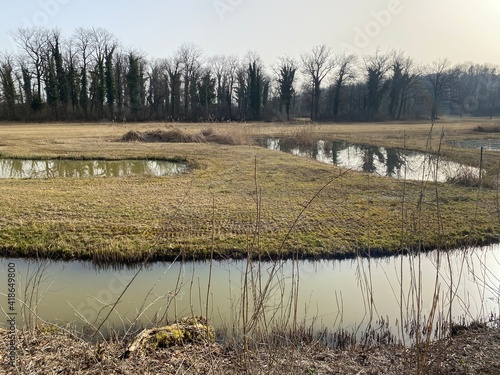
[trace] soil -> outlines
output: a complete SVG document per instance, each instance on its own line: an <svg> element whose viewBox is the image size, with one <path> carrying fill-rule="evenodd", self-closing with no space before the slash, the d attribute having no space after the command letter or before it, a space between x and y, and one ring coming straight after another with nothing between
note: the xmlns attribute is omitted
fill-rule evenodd
<svg viewBox="0 0 500 375"><path fill-rule="evenodd" d="M216 343L204 344L189 344L155 349L147 347L135 352L125 359L119 359L127 348L127 344L117 340L101 343L89 343L66 331L44 331L32 332L18 331L16 344L17 352L15 366L11 366L8 361L8 335L6 330L0 331L0 344L2 348L0 355L0 372L6 374L278 374L305 374L309 375L332 374L500 374L500 330L496 328L480 328L461 331L450 338L417 347L405 348L400 346L384 345L365 348L359 346L345 350L331 349L318 344L290 344L285 346L263 347L247 350L228 348Z"/></svg>

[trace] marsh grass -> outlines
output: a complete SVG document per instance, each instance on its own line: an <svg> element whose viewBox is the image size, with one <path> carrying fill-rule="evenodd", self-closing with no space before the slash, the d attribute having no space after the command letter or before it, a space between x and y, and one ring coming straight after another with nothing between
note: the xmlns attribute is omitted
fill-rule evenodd
<svg viewBox="0 0 500 375"><path fill-rule="evenodd" d="M485 133L500 133L500 125L487 125L489 126L477 125L473 130L474 132Z"/></svg>
<svg viewBox="0 0 500 375"><path fill-rule="evenodd" d="M170 128L167 130L162 130L160 129L143 132L132 130L128 132L121 137L121 141L126 142L143 142L152 143L156 142L175 143L213 143L225 145L236 145L241 144L241 137L234 137L229 134L218 134L211 128L205 129L198 133L194 134L190 134L176 128Z"/></svg>
<svg viewBox="0 0 500 375"><path fill-rule="evenodd" d="M465 167L461 167L455 174L454 176L446 178L448 183L454 184L466 187L474 187L476 188L481 187L489 189L496 189L496 182L490 176L486 174L478 175L477 171L470 168Z"/></svg>
<svg viewBox="0 0 500 375"><path fill-rule="evenodd" d="M297 147L308 148L313 148L317 143L320 139L318 136L318 132L315 125L310 125L308 126L304 126L292 132L283 139L282 138L281 142L286 144L287 148L293 148Z"/></svg>

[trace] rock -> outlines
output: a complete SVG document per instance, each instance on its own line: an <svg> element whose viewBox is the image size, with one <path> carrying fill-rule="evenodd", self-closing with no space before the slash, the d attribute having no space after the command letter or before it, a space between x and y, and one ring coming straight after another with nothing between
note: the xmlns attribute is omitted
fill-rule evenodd
<svg viewBox="0 0 500 375"><path fill-rule="evenodd" d="M131 353L139 349L143 349L147 347L155 349L179 345L192 344L206 344L215 342L215 332L212 326L208 325L207 320L203 317L189 317L167 326L143 330L142 332L138 334L132 343L120 358L124 359L129 357Z"/></svg>

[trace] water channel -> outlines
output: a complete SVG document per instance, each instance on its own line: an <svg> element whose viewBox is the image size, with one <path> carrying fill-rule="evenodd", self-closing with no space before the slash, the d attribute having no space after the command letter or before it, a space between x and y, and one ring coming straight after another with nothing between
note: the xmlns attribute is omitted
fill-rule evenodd
<svg viewBox="0 0 500 375"><path fill-rule="evenodd" d="M253 264L254 285L264 285L270 280L265 309L270 322L290 320L289 300L292 294L297 302L297 319L307 327L317 330L326 328L332 331L340 329L357 332L382 319L397 333L396 323L401 321L410 322L415 318L415 307L419 298L422 304L422 316L428 316L432 305L437 276L439 287L438 313L446 317L450 306L450 289L453 296L451 303L453 316L456 320L464 316L467 320L498 315L500 304L500 245L441 253L432 252L418 256L398 256L387 258L309 261ZM105 325L121 332L135 322L146 326L162 317L167 317L171 320L193 315L208 315L210 322L220 329L240 325L246 266L246 261L214 262L210 278L210 266L209 262L173 263L155 263L142 269L126 291ZM7 273L9 265L16 267L17 298L23 302L17 301L18 325L23 325L21 312L26 302L41 319L63 325L70 323L80 329L90 331L88 322L97 327L138 270L129 268L99 269L88 263L78 261L68 262L43 261L39 262L17 259L1 259L0 267L0 295L3 312L7 311Z"/></svg>
<svg viewBox="0 0 500 375"><path fill-rule="evenodd" d="M156 160L80 160L64 159L42 160L12 159L0 159L0 178L50 178L71 177L76 178L99 177L119 177L135 175L162 176L182 173L187 170L187 165L184 163Z"/></svg>
<svg viewBox="0 0 500 375"><path fill-rule="evenodd" d="M455 162L439 159L434 155L421 152L395 148L388 148L369 145L351 143L343 141L332 141L328 142L321 140L310 146L298 145L286 139L260 139L260 145L269 149L285 152L304 157L308 157L324 163L336 165L343 168L397 178L405 178L409 180L420 180L444 182L467 169L478 175L479 169L465 166Z"/></svg>

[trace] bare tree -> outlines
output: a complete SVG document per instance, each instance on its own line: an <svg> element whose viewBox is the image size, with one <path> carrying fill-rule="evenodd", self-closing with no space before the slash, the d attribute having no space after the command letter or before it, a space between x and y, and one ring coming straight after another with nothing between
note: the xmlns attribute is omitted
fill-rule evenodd
<svg viewBox="0 0 500 375"><path fill-rule="evenodd" d="M201 50L198 46L191 44L184 44L180 46L177 54L182 64L183 79L184 87L184 116L188 118L191 114L190 107L190 94L193 85L196 90L196 76L200 68L201 64L199 60L202 54Z"/></svg>
<svg viewBox="0 0 500 375"><path fill-rule="evenodd" d="M37 87L36 91L37 95L36 99L38 103L42 103L42 81L45 67L44 64L49 46L48 40L49 30L38 27L34 27L30 28L19 28L12 36L14 40L27 55L30 67L25 67L33 71L36 78Z"/></svg>
<svg viewBox="0 0 500 375"><path fill-rule="evenodd" d="M182 79L182 62L181 57L178 53L175 56L165 60L165 69L168 76L168 80L170 88L170 102L171 108L170 115L173 122L176 119L177 109L180 103L180 90Z"/></svg>
<svg viewBox="0 0 500 375"><path fill-rule="evenodd" d="M434 119L438 117L439 106L450 102L451 98L450 92L459 72L458 68L452 68L449 60L445 59L434 60L428 67L427 80L429 84L428 89L430 95L431 107L431 118Z"/></svg>
<svg viewBox="0 0 500 375"><path fill-rule="evenodd" d="M236 74L239 68L239 60L237 56L233 55L217 55L209 59L209 66L215 77L216 81L216 100L217 104L216 109L216 116L219 120L227 118L228 120L232 119L233 92L235 88Z"/></svg>
<svg viewBox="0 0 500 375"><path fill-rule="evenodd" d="M227 69L228 57L224 55L215 55L209 59L208 65L210 69L213 73L215 77L216 81L216 89L217 113L217 117L221 116L224 99L224 81Z"/></svg>
<svg viewBox="0 0 500 375"><path fill-rule="evenodd" d="M335 68L337 63L330 48L325 45L319 45L314 47L310 53L303 54L301 55L302 65L302 72L310 79L312 88L311 115L311 120L317 120L319 113L319 100L321 92L320 86L322 82L331 71Z"/></svg>
<svg viewBox="0 0 500 375"><path fill-rule="evenodd" d="M151 114L153 114L156 119L159 119L166 114L166 108L168 101L169 92L168 81L168 77L165 70L165 60L154 60L149 63L149 68L147 72L149 82L148 89L147 102L149 106Z"/></svg>
<svg viewBox="0 0 500 375"><path fill-rule="evenodd" d="M495 98L498 82L497 67L489 64L475 64L470 62L461 65L457 67L458 73L456 85L454 85L453 94L453 110L461 115L465 113L472 115L493 117Z"/></svg>
<svg viewBox="0 0 500 375"><path fill-rule="evenodd" d="M0 86L2 94L0 98L3 96L11 119L15 119L16 115L16 108L17 95L14 80L13 69L14 71L14 63L13 59L11 55L0 55Z"/></svg>
<svg viewBox="0 0 500 375"><path fill-rule="evenodd" d="M81 61L80 82L79 102L85 117L87 117L89 107L88 76L88 67L91 56L93 56L95 50L95 46L92 42L92 30L83 28L78 28L75 32L74 36L76 48L80 56Z"/></svg>
<svg viewBox="0 0 500 375"><path fill-rule="evenodd" d="M340 105L342 96L342 92L345 85L350 81L355 80L355 66L357 61L357 57L353 55L344 55L338 57L338 70L336 74L335 80L334 93L333 116L335 120L338 120L340 109Z"/></svg>

